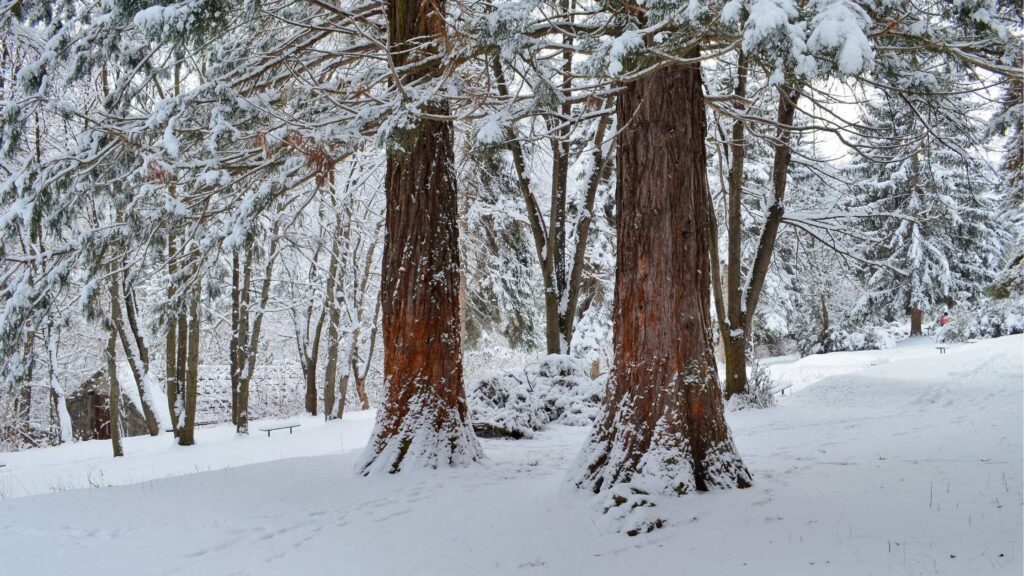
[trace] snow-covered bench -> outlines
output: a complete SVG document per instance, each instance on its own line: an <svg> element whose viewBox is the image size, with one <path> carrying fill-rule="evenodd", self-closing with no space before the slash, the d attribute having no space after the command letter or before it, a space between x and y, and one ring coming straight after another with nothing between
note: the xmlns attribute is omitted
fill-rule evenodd
<svg viewBox="0 0 1024 576"><path fill-rule="evenodd" d="M938 349L940 353L940 355L943 354L945 354L947 347L945 346L936 346L936 349Z"/></svg>
<svg viewBox="0 0 1024 576"><path fill-rule="evenodd" d="M771 391L772 394L778 394L783 396L785 395L785 391L791 388L792 383L772 388Z"/></svg>
<svg viewBox="0 0 1024 576"><path fill-rule="evenodd" d="M292 429L301 426L301 424L295 423L286 423L275 426L261 427L258 429L267 433L268 437L270 437L272 431L280 430L284 429L288 429L290 434L292 434Z"/></svg>

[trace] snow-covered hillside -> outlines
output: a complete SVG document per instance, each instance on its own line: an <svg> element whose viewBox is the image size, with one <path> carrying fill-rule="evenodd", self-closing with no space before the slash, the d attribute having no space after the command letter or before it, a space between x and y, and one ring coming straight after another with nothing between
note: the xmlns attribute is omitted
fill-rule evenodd
<svg viewBox="0 0 1024 576"><path fill-rule="evenodd" d="M771 367L778 380L795 384L777 408L729 413L738 448L756 478L754 488L658 500L658 512L668 526L634 539L607 529L599 499L566 486L565 474L588 430L556 426L526 441L483 440L488 460L472 468L366 479L351 472L369 432L369 412L324 426L308 421L293 434L238 439L218 428L199 431L197 448L177 449L167 437L128 439L125 459L111 460L108 442L91 442L0 456L0 553L4 574L251 574L467 574L651 574L880 574L1021 574L1022 562L1022 436L1024 335L955 346L942 356L928 341L914 341L891 350L823 355ZM109 484L131 485L73 490L68 488Z"/></svg>

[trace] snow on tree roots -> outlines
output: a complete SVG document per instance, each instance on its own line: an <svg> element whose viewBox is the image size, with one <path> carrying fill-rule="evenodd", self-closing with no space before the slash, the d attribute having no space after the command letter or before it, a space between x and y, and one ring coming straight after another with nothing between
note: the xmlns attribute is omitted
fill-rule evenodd
<svg viewBox="0 0 1024 576"><path fill-rule="evenodd" d="M396 473L404 469L415 468L438 468L444 466L465 466L483 458L483 452L463 411L447 405L430 395L417 395L404 415L386 406L379 414L375 428L358 469L361 474L366 475L373 473Z"/></svg>
<svg viewBox="0 0 1024 576"><path fill-rule="evenodd" d="M677 495L717 488L749 487L751 478L736 452L726 422L710 339L709 252L705 218L708 210L703 89L699 66L674 64L636 79L617 95L619 170L616 194L618 227L614 323L615 372L608 381L602 413L576 464L573 481L579 487L610 494L605 509L608 518L619 519L622 531L632 534L653 530L663 523L648 512L654 495Z"/></svg>

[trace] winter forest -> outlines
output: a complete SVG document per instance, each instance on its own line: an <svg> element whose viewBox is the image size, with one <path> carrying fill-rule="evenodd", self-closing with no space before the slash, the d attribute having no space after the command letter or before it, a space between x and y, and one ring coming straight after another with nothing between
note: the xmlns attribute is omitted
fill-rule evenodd
<svg viewBox="0 0 1024 576"><path fill-rule="evenodd" d="M89 574L1021 574L1024 553L1024 17L1016 0L0 0L0 567L10 575Z"/></svg>

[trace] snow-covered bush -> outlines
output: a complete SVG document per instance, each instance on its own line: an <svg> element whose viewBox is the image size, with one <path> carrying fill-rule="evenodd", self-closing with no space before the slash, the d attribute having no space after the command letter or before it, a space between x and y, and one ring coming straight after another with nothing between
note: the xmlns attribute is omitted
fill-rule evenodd
<svg viewBox="0 0 1024 576"><path fill-rule="evenodd" d="M870 326L857 329L850 329L840 326L831 326L823 339L820 334L808 335L801 339L799 343L799 348L802 355L818 354L843 351L880 350L895 347L897 341L908 337L909 329L902 323L895 322L884 326Z"/></svg>
<svg viewBox="0 0 1024 576"><path fill-rule="evenodd" d="M589 426L597 416L603 390L603 379L592 380L578 360L564 355L550 355L517 371L495 373L481 378L469 386L468 402L475 431L480 437L495 437L528 438L551 422L574 426Z"/></svg>
<svg viewBox="0 0 1024 576"><path fill-rule="evenodd" d="M967 304L956 307L950 313L951 322L937 330L933 337L938 342L957 342L975 339L992 338L1014 334L1024 333L1024 301L1017 299L1006 299L1004 300L985 300L976 304Z"/></svg>
<svg viewBox="0 0 1024 576"><path fill-rule="evenodd" d="M747 382L747 393L733 395L728 401L727 410L736 411L745 409L768 408L776 405L776 399L773 392L773 383L769 371L757 359L749 358L748 362L751 367L751 372Z"/></svg>

